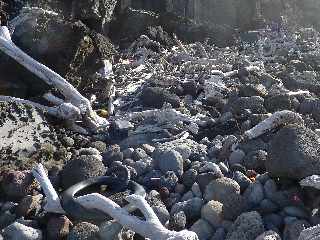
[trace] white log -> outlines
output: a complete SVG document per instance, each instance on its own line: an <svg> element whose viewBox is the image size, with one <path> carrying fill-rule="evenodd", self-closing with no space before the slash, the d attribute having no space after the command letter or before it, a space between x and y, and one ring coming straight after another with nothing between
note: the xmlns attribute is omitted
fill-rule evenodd
<svg viewBox="0 0 320 240"><path fill-rule="evenodd" d="M300 114L291 111L285 110L281 111L279 111L274 113L269 117L252 128L244 133L244 138L247 139L253 139L258 137L269 131L278 127L281 126L289 124L295 124L295 123L299 124L303 124L303 120Z"/></svg>
<svg viewBox="0 0 320 240"><path fill-rule="evenodd" d="M39 109L47 113L60 119L67 120L76 120L80 118L80 112L78 108L69 103L64 103L55 107L50 107L39 104L31 101L9 96L4 96L0 95L0 101L3 102L13 102L23 104L27 104Z"/></svg>
<svg viewBox="0 0 320 240"><path fill-rule="evenodd" d="M128 207L122 208L111 200L97 193L94 193L78 197L76 200L81 204L87 208L96 209L105 213L113 218L123 226L128 228L144 237L154 240L198 240L196 233L187 230L183 230L179 232L171 231L165 228L161 223L151 207L143 197L134 194L127 197L126 200L130 203ZM65 212L61 206L59 197L47 176L42 164L38 164L32 171L34 176L40 184L45 194L47 202L44 207L45 211L65 214ZM146 220L144 221L135 216L130 215L129 212L137 208L143 213Z"/></svg>
<svg viewBox="0 0 320 240"><path fill-rule="evenodd" d="M12 42L11 38L10 33L7 27L1 25L0 32L0 50L6 54L11 57L23 66L43 80L49 85L56 87L61 93L65 98L65 102L72 105L80 110L80 113L86 125L93 130L95 130L100 127L108 126L109 124L107 120L98 116L92 109L90 101L86 98L81 95L75 88L62 77L44 65L38 62L29 56L20 49Z"/></svg>
<svg viewBox="0 0 320 240"><path fill-rule="evenodd" d="M32 173L40 185L43 190L46 197L46 203L44 207L44 211L51 212L64 214L65 212L61 206L59 197L57 193L53 187L46 173L42 164L38 164L37 166L33 168Z"/></svg>
<svg viewBox="0 0 320 240"><path fill-rule="evenodd" d="M153 210L143 197L134 194L127 197L126 200L137 207L143 214L146 220L144 221L140 219L135 216L130 215L127 211L109 199L97 193L80 196L82 204L89 208L93 208L102 211L107 214L113 218L123 226L128 228L146 238L153 240L198 240L198 236L193 231L183 230L179 232L171 231L165 228L161 223L156 215Z"/></svg>

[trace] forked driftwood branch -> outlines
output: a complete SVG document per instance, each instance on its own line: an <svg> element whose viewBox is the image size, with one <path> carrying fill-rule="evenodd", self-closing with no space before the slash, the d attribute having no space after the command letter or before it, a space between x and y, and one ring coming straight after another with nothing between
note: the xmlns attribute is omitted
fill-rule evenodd
<svg viewBox="0 0 320 240"><path fill-rule="evenodd" d="M89 100L83 96L68 82L64 78L47 67L26 54L12 42L9 30L6 26L1 26L0 31L0 50L15 60L20 64L39 77L49 85L54 87L59 90L64 97L63 100L56 97L50 93L43 95L46 99L55 105L55 107L49 107L40 105L40 104L29 101L8 96L1 96L0 101L10 101L30 104L47 112L52 115L69 122L72 128L80 130L81 128L76 125L76 120L81 121L86 129L93 131L101 127L105 127L109 124L107 120L97 115L93 109ZM85 132L84 128L82 131Z"/></svg>
<svg viewBox="0 0 320 240"><path fill-rule="evenodd" d="M78 202L87 208L96 209L105 213L110 216L120 224L123 226L128 228L146 238L153 240L198 240L198 236L193 231L184 230L177 232L166 229L161 223L151 207L142 196L134 195L130 195L125 199L133 206L141 211L145 218L144 220L130 214L131 209L122 208L117 204L111 200L97 193L77 197ZM61 213L65 213L61 206L59 198L50 181L47 176L42 164L38 164L33 170L32 173L39 183L46 196L46 202L44 209L49 212Z"/></svg>

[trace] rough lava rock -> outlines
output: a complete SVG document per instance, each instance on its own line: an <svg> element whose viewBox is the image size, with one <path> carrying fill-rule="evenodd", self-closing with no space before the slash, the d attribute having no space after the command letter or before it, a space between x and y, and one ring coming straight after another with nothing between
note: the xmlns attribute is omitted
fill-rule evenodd
<svg viewBox="0 0 320 240"><path fill-rule="evenodd" d="M319 143L319 136L315 132L308 128L301 126L289 125L280 130L271 141L271 145L269 153L269 157L266 163L266 169L272 176L289 178L299 180L308 176L320 173Z"/></svg>

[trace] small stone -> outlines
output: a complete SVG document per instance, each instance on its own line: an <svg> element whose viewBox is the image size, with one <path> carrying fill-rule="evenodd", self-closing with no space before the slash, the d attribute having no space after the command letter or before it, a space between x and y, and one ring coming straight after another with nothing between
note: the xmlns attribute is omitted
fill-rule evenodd
<svg viewBox="0 0 320 240"><path fill-rule="evenodd" d="M269 181L268 179L264 185L264 191L265 195L268 199L272 200L272 199L274 195L275 193L276 195L277 190L277 186L274 180L273 179L269 179Z"/></svg>
<svg viewBox="0 0 320 240"><path fill-rule="evenodd" d="M173 215L170 219L169 224L169 228L172 230L176 231L180 231L184 229L185 229L186 225L187 222L185 213L182 211L181 211L174 214Z"/></svg>
<svg viewBox="0 0 320 240"><path fill-rule="evenodd" d="M29 227L26 226L17 222L14 222L3 230L3 233L4 239L17 240L42 240L43 238L42 232L40 230Z"/></svg>
<svg viewBox="0 0 320 240"><path fill-rule="evenodd" d="M222 174L222 173L218 165L212 162L205 162L203 166L199 168L199 173L212 172L217 175L221 176Z"/></svg>
<svg viewBox="0 0 320 240"><path fill-rule="evenodd" d="M103 163L92 155L83 155L67 162L62 171L61 177L62 185L65 189L81 181L86 180L93 177L103 176L106 172L106 169Z"/></svg>
<svg viewBox="0 0 320 240"><path fill-rule="evenodd" d="M193 80L188 80L190 81L185 81L182 85L184 92L185 95L190 95L194 97L197 95L198 85L198 83L197 82Z"/></svg>
<svg viewBox="0 0 320 240"><path fill-rule="evenodd" d="M198 183L200 188L202 192L204 192L207 185L213 180L223 177L222 173L218 174L216 174L212 172L207 172L209 173L204 173L197 175L196 182Z"/></svg>
<svg viewBox="0 0 320 240"><path fill-rule="evenodd" d="M198 184L196 183L194 183L191 189L191 190L193 193L195 197L203 198L202 197L202 193Z"/></svg>
<svg viewBox="0 0 320 240"><path fill-rule="evenodd" d="M90 147L86 147L88 148L83 148L79 149L78 154L80 156L84 155L84 156L88 155L93 156L98 156L100 159L101 155L100 157L100 153L96 148Z"/></svg>
<svg viewBox="0 0 320 240"><path fill-rule="evenodd" d="M182 195L181 201L187 201L193 198L194 196L193 192L191 191L186 192L183 196Z"/></svg>
<svg viewBox="0 0 320 240"><path fill-rule="evenodd" d="M133 155L134 149L132 148L128 148L126 149L122 152L123 154L123 158L126 159L131 159L132 157L132 153Z"/></svg>
<svg viewBox="0 0 320 240"><path fill-rule="evenodd" d="M200 219L194 223L191 227L190 230L196 233L199 239L200 240L209 240L214 233L214 229L212 228L208 222L202 219Z"/></svg>
<svg viewBox="0 0 320 240"><path fill-rule="evenodd" d="M67 238L67 240L80 240L78 239L85 240L96 240L98 236L99 231L99 227L93 224L85 222L81 222L74 226L74 227L70 232Z"/></svg>
<svg viewBox="0 0 320 240"><path fill-rule="evenodd" d="M264 214L267 214L275 212L279 210L279 207L274 203L270 200L268 199L263 199L260 203L259 207L259 211Z"/></svg>
<svg viewBox="0 0 320 240"><path fill-rule="evenodd" d="M168 171L163 175L161 176L160 181L160 187L166 187L170 192L173 191L173 190L178 182L179 179L173 171Z"/></svg>
<svg viewBox="0 0 320 240"><path fill-rule="evenodd" d="M74 146L75 142L71 137L66 137L68 136L64 137L63 137L61 141L62 141L63 145L66 147L70 147Z"/></svg>
<svg viewBox="0 0 320 240"><path fill-rule="evenodd" d="M223 203L225 199L227 199L230 194L240 194L240 187L238 183L232 179L224 177L212 181L207 185L205 190L204 197L207 201L214 200L218 201L222 203Z"/></svg>
<svg viewBox="0 0 320 240"><path fill-rule="evenodd" d="M8 226L13 223L16 219L16 215L12 213L9 211L5 211L0 214L0 229L2 229Z"/></svg>
<svg viewBox="0 0 320 240"><path fill-rule="evenodd" d="M270 178L269 174L266 172L262 174L258 174L256 177L256 180L260 182L260 183L264 185Z"/></svg>
<svg viewBox="0 0 320 240"><path fill-rule="evenodd" d="M173 205L170 212L170 215L172 215L178 212L182 211L186 214L187 220L188 222L194 220L194 219L198 219L201 215L201 209L203 204L203 200L199 198L193 198L191 199L183 202L179 202Z"/></svg>
<svg viewBox="0 0 320 240"><path fill-rule="evenodd" d="M194 183L196 180L198 174L196 170L191 168L191 169L188 170L183 173L182 178L182 182L186 188L190 188Z"/></svg>
<svg viewBox="0 0 320 240"><path fill-rule="evenodd" d="M268 214L263 217L263 220L265 224L270 224L278 228L281 228L284 222L282 217L278 214L272 213L270 214Z"/></svg>
<svg viewBox="0 0 320 240"><path fill-rule="evenodd" d="M62 239L68 236L72 223L71 222L67 217L62 215L63 216L52 216L49 220L47 224L47 235L48 239L53 240L58 239Z"/></svg>
<svg viewBox="0 0 320 240"><path fill-rule="evenodd" d="M163 201L164 200L168 198L170 194L170 193L168 189L168 188L165 187L161 187L159 191L160 197Z"/></svg>
<svg viewBox="0 0 320 240"><path fill-rule="evenodd" d="M257 181L253 183L249 185L249 186L244 193L244 195L248 200L249 204L253 205L251 206L256 206L260 204L260 203L264 198L264 190L262 184L259 182Z"/></svg>
<svg viewBox="0 0 320 240"><path fill-rule="evenodd" d="M241 172L237 171L233 173L235 174L234 175L233 177L235 181L239 184L241 191L242 192L244 192L247 188L252 182L246 175Z"/></svg>
<svg viewBox="0 0 320 240"><path fill-rule="evenodd" d="M118 145L113 145L109 147L108 148L102 155L103 159L103 163L107 166L110 166L112 162L117 161L123 161L123 154L120 149L120 146Z"/></svg>
<svg viewBox="0 0 320 240"><path fill-rule="evenodd" d="M39 212L41 208L41 204L43 196L40 194L38 195L33 196L29 195L25 196L20 202L15 211L17 216L19 217L24 216L22 217L29 216L32 212L34 215Z"/></svg>
<svg viewBox="0 0 320 240"><path fill-rule="evenodd" d="M248 173L247 172L246 168L242 165L237 163L235 165L234 163L231 167L230 165L230 170L233 172L238 171L244 174Z"/></svg>
<svg viewBox="0 0 320 240"><path fill-rule="evenodd" d="M202 207L201 212L201 217L207 221L215 228L216 228L220 227L223 220L223 206L220 202L212 200L213 201L210 201L205 205Z"/></svg>
<svg viewBox="0 0 320 240"><path fill-rule="evenodd" d="M148 144L142 144L141 147L148 155L151 155L154 151L155 149L156 148Z"/></svg>
<svg viewBox="0 0 320 240"><path fill-rule="evenodd" d="M240 149L238 149L234 151L230 154L229 159L229 164L232 165L237 164L241 164L243 163L243 159L245 156L245 152Z"/></svg>
<svg viewBox="0 0 320 240"><path fill-rule="evenodd" d="M239 194L232 193L234 194L230 194L224 199L223 206L223 217L225 220L229 220L233 221L242 213L247 211L248 209L248 203L246 198Z"/></svg>
<svg viewBox="0 0 320 240"><path fill-rule="evenodd" d="M308 219L309 217L309 215L305 210L295 206L288 206L283 209L283 210L286 214L290 216L304 219Z"/></svg>
<svg viewBox="0 0 320 240"><path fill-rule="evenodd" d="M247 169L255 170L260 172L265 170L265 163L267 159L267 152L262 150L256 150L258 151L253 151L249 152L245 158L243 159L244 165Z"/></svg>
<svg viewBox="0 0 320 240"><path fill-rule="evenodd" d="M298 218L297 217L287 216L285 217L284 218L284 223L285 225L289 225L294 222L298 220Z"/></svg>
<svg viewBox="0 0 320 240"><path fill-rule="evenodd" d="M174 192L175 191L176 193L183 194L184 193L186 189L184 185L179 183L176 185Z"/></svg>
<svg viewBox="0 0 320 240"><path fill-rule="evenodd" d="M90 147L97 149L100 153L105 152L107 148L106 143L105 143L101 141L95 141L90 143Z"/></svg>
<svg viewBox="0 0 320 240"><path fill-rule="evenodd" d="M140 148L136 148L133 153L132 155L132 159L135 161L138 161L142 159L147 158L149 157L147 153L142 149Z"/></svg>
<svg viewBox="0 0 320 240"><path fill-rule="evenodd" d="M28 194L30 194L32 189L35 185L33 185L34 181L32 174L30 171L15 171L11 170L11 171L3 173L2 188L5 195L8 199L10 199L15 200L20 199Z"/></svg>
<svg viewBox="0 0 320 240"><path fill-rule="evenodd" d="M226 238L226 234L227 234L224 228L220 227L222 228L218 228L215 232L214 234L210 240L224 240Z"/></svg>
<svg viewBox="0 0 320 240"><path fill-rule="evenodd" d="M176 108L180 106L180 100L178 96L169 92L166 90L159 87L147 87L142 90L142 92L140 98L142 105L146 107L150 107L161 108L165 102L169 103L173 106L172 107Z"/></svg>
<svg viewBox="0 0 320 240"><path fill-rule="evenodd" d="M260 214L254 211L253 212L249 212L243 213L236 219L227 235L226 240L253 240L264 232L264 225L261 218Z"/></svg>
<svg viewBox="0 0 320 240"><path fill-rule="evenodd" d="M180 177L183 173L183 159L180 153L174 150L166 150L164 151L160 150L156 150L153 154L153 158L155 162L155 165L159 167L159 168L164 174L168 171L174 171L177 176Z"/></svg>

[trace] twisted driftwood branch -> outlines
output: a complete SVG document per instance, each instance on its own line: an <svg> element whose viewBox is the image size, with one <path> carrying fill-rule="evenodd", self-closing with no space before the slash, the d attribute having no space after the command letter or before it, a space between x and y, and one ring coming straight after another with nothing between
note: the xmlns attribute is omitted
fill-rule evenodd
<svg viewBox="0 0 320 240"><path fill-rule="evenodd" d="M120 224L130 229L144 237L154 240L198 240L196 233L186 230L178 232L167 230L161 223L151 207L143 197L134 194L127 197L126 200L133 206L142 212L146 220L144 221L128 213L134 209L132 207L122 208L117 204L111 200L97 193L77 197L78 202L87 208L96 209L105 213L115 219ZM39 164L31 171L39 183L45 194L47 202L44 207L45 210L49 212L61 213L65 213L61 206L59 198L50 181L47 176L42 164Z"/></svg>
<svg viewBox="0 0 320 240"><path fill-rule="evenodd" d="M45 107L35 103L28 101L29 104L47 111L48 113L65 120L69 120L74 123L77 120L81 120L89 130L95 130L100 127L108 126L109 122L105 119L100 117L94 112L88 99L84 97L69 83L62 77L47 67L26 54L13 43L11 39L10 33L7 27L1 25L0 32L0 50L28 69L28 70L36 75L48 84L57 88L65 98L64 102L58 102L56 98L52 95L47 95L47 99L55 99L52 102L59 105L56 109ZM24 102L21 99L11 98L11 101L20 102ZM4 100L5 97L1 98Z"/></svg>

